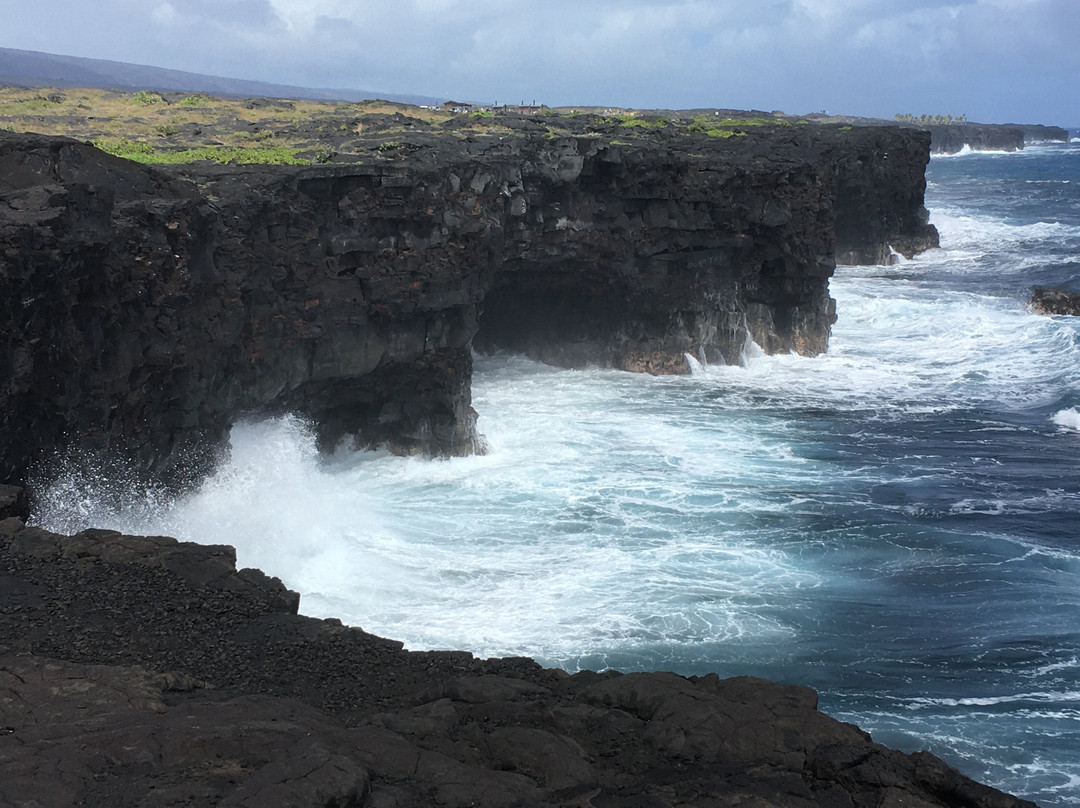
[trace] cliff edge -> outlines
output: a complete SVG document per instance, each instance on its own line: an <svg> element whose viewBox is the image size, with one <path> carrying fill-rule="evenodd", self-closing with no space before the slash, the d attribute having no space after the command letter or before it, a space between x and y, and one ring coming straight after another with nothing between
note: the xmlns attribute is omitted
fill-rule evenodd
<svg viewBox="0 0 1080 808"><path fill-rule="evenodd" d="M214 463L228 429L238 418L291 411L312 419L326 447L350 435L361 446L385 445L401 453L461 454L478 446L470 400L471 350L512 350L567 367L595 364L655 373L687 372L686 353L706 362L735 362L748 336L768 351L824 352L835 315L827 284L836 260L878 263L894 249L909 255L937 243L922 203L928 136L899 128L755 127L714 137L668 126L533 131L528 121L507 121L522 130L510 136L415 133L379 143L364 162L324 166L147 168L68 139L0 133L0 482L48 475L53 452L121 464L124 474L177 485L196 479Z"/></svg>

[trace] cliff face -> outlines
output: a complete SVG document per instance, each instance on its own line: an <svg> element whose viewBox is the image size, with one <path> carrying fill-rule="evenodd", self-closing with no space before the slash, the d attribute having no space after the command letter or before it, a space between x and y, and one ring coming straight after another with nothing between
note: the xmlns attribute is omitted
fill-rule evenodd
<svg viewBox="0 0 1080 808"><path fill-rule="evenodd" d="M1025 143L1050 142L1069 142L1069 131L1061 127L1037 124L1014 124L1011 126L1019 126L1024 136Z"/></svg>
<svg viewBox="0 0 1080 808"><path fill-rule="evenodd" d="M925 169L929 161L931 137L925 131L907 130L902 137L892 128L869 127L857 129L861 146L858 150L835 146L830 156L836 166L837 184L835 212L836 263L850 265L871 265L888 263L892 250L908 258L939 245L937 229L928 223L929 215L923 204L926 186Z"/></svg>
<svg viewBox="0 0 1080 808"><path fill-rule="evenodd" d="M937 154L953 154L961 151L965 146L976 151L1014 151L1023 150L1025 143L1025 136L1023 128L1015 125L973 124L929 125L924 127L932 134L932 153Z"/></svg>
<svg viewBox="0 0 1080 808"><path fill-rule="evenodd" d="M51 449L85 449L94 459L121 458L138 474L177 483L205 472L230 425L242 416L292 411L313 419L328 446L350 433L363 445L387 445L399 452L464 453L477 447L470 401L471 347L516 350L566 367L592 363L659 373L686 371L685 352L710 362L735 360L748 333L768 351L823 352L834 315L827 288L836 252L848 260L877 261L892 247L913 252L937 242L922 205L926 137L914 131L778 127L727 139L655 131L626 141L598 135L465 138L422 136L385 145L371 164L286 168L178 169L168 174L115 159L75 141L0 133L0 318L4 322L0 346L0 479L22 479Z"/></svg>
<svg viewBox="0 0 1080 808"><path fill-rule="evenodd" d="M1069 141L1068 131L1060 127L1032 124L990 124L965 123L961 124L920 124L915 126L932 134L931 152L935 154L956 154L966 147L975 151L1020 151L1029 143L1052 141Z"/></svg>

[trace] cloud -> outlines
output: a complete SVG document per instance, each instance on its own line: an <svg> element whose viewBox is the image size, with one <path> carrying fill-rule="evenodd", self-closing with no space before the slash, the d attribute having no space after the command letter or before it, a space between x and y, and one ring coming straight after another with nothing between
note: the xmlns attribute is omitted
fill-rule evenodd
<svg viewBox="0 0 1080 808"><path fill-rule="evenodd" d="M900 111L968 113L971 118L1049 118L1067 108L1079 119L1072 77L1080 67L1080 3L1075 0L831 0L552 0L543 4L521 0L191 0L26 3L21 0L0 0L9 30L0 33L0 44L130 61L286 83L420 93L486 101L540 100L555 104L609 104L656 107L721 106L843 111L879 115Z"/></svg>

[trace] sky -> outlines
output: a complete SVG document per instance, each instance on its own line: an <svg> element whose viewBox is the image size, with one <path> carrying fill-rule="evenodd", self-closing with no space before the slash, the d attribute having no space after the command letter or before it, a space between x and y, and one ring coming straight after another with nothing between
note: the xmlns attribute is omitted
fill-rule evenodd
<svg viewBox="0 0 1080 808"><path fill-rule="evenodd" d="M736 108L892 117L895 113L967 115L970 121L1080 125L1080 0L38 0L0 0L0 46L137 63L223 76L303 86L418 94L479 103L545 103L552 106L596 105L644 108Z"/></svg>

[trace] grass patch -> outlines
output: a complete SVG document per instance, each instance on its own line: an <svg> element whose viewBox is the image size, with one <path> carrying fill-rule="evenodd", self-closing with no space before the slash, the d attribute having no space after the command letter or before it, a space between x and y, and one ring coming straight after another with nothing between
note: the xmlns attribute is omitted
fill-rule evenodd
<svg viewBox="0 0 1080 808"><path fill-rule="evenodd" d="M666 118L645 119L637 117L632 113L610 116L604 120L606 123L610 123L625 127L639 128L644 129L662 129L668 127L671 122Z"/></svg>
<svg viewBox="0 0 1080 808"><path fill-rule="evenodd" d="M687 127L687 132L705 134L711 137L729 138L735 136L742 136L746 134L746 130L757 127L774 126L792 126L789 121L762 117L748 118L723 118L704 116L698 116Z"/></svg>
<svg viewBox="0 0 1080 808"><path fill-rule="evenodd" d="M0 105L0 114L13 116L29 114L46 111L54 111L57 105L45 98L36 98L18 100Z"/></svg>
<svg viewBox="0 0 1080 808"><path fill-rule="evenodd" d="M183 164L204 161L234 165L309 165L313 161L297 157L300 148L253 148L218 146L207 146L182 150L158 151L149 143L126 139L100 138L92 142L96 147L112 155L144 164Z"/></svg>
<svg viewBox="0 0 1080 808"><path fill-rule="evenodd" d="M192 107L196 107L207 106L213 103L216 99L206 94L200 93L187 96L177 102L179 106Z"/></svg>

